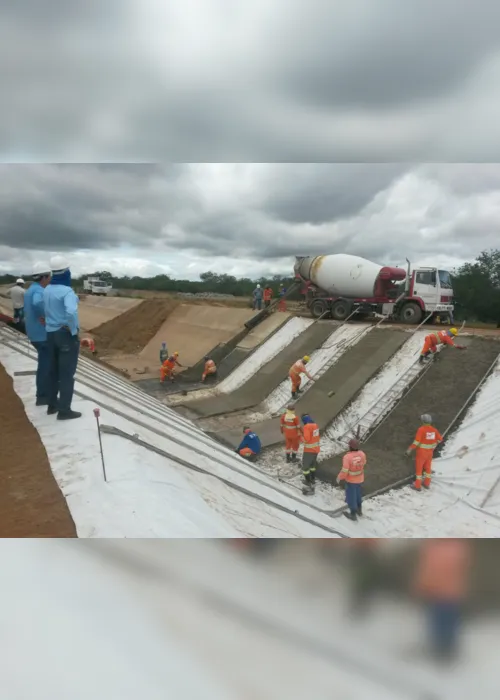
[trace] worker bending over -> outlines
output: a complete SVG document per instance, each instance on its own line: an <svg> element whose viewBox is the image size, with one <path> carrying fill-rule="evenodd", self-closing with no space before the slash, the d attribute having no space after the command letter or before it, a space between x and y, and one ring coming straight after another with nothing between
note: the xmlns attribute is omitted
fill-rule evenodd
<svg viewBox="0 0 500 700"><path fill-rule="evenodd" d="M205 362L204 371L202 375L202 382L204 382L208 376L212 376L215 378L217 374L217 368L216 363L208 356L204 357Z"/></svg>
<svg viewBox="0 0 500 700"><path fill-rule="evenodd" d="M292 398L296 398L298 393L301 391L301 387L302 379L301 375L303 374L312 381L314 381L313 377L309 373L306 368L306 366L310 361L311 357L305 355L302 359L297 361L290 369L289 373L289 377L291 381L292 387Z"/></svg>
<svg viewBox="0 0 500 700"><path fill-rule="evenodd" d="M466 350L465 346L454 344L453 338L458 335L458 331L456 328L452 328L447 331L436 331L426 336L424 341L424 345L421 352L420 361L422 364L429 355L436 353L438 346L443 345L454 347L461 350Z"/></svg>
<svg viewBox="0 0 500 700"><path fill-rule="evenodd" d="M444 439L437 429L432 426L432 418L428 413L421 416L422 425L418 430L414 441L408 449L406 454L410 456L412 451L416 450L416 476L415 481L412 485L413 490L421 491L422 479L424 488L428 489L431 484L431 471L434 452L440 442Z"/></svg>
<svg viewBox="0 0 500 700"><path fill-rule="evenodd" d="M281 432L285 439L286 459L287 463L292 462L296 462L299 448L302 437L302 430L300 425L300 421L296 414L293 404L292 404L287 407L286 412L281 416L280 423Z"/></svg>
<svg viewBox="0 0 500 700"><path fill-rule="evenodd" d="M176 352L166 360L162 365L160 372L160 382L164 383L166 377L173 382L175 378L175 373L174 371L176 366L183 367L178 360L179 353Z"/></svg>
<svg viewBox="0 0 500 700"><path fill-rule="evenodd" d="M356 522L358 516L362 516L362 485L364 482L364 471L366 464L366 454L361 450L357 439L351 439L349 442L349 452L344 456L342 469L337 478L337 485L344 481L346 484L345 494L349 512L344 512L345 517Z"/></svg>
<svg viewBox="0 0 500 700"><path fill-rule="evenodd" d="M82 338L80 345L81 349L88 349L91 353L95 355L96 354L95 343L93 339L89 336Z"/></svg>
<svg viewBox="0 0 500 700"><path fill-rule="evenodd" d="M303 495L313 495L315 491L316 470L318 457L320 452L320 434L319 427L308 414L302 415L304 449L302 467L304 480Z"/></svg>
<svg viewBox="0 0 500 700"><path fill-rule="evenodd" d="M257 457L260 453L262 448L260 439L250 428L246 427L243 429L244 437L240 444L236 450L236 453L252 462L256 461Z"/></svg>

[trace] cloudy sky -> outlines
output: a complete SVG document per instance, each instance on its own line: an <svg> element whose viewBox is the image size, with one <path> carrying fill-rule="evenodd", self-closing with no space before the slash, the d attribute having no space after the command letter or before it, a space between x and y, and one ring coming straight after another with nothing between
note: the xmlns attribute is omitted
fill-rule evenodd
<svg viewBox="0 0 500 700"><path fill-rule="evenodd" d="M415 263L452 267L500 243L500 165L308 164L222 164L126 165L48 165L44 164L0 165L0 271L27 274L32 263L59 251L69 256L76 274L105 268L119 274L151 275L164 272L174 277L194 279L206 269L254 278L267 273L290 273L295 255L345 252L360 255L385 264L402 264L407 256Z"/></svg>
<svg viewBox="0 0 500 700"><path fill-rule="evenodd" d="M500 161L500 3L493 0L170 0L87 0L78 3L67 0L5 0L0 3L0 80L2 103L0 114L0 147L4 160L74 161L207 162L217 161L274 162L386 161L439 162Z"/></svg>

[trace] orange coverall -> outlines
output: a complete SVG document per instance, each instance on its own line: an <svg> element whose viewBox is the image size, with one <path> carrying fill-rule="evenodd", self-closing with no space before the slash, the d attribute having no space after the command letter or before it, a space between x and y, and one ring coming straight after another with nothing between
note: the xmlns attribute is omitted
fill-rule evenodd
<svg viewBox="0 0 500 700"><path fill-rule="evenodd" d="M434 451L443 438L439 431L431 425L422 425L418 430L414 441L409 449L416 450L416 478L414 484L415 489L420 490L422 483L422 478L424 487L429 488L431 481L431 470Z"/></svg>
<svg viewBox="0 0 500 700"><path fill-rule="evenodd" d="M203 374L202 377L202 381L205 381L206 377L210 375L216 374L217 370L216 364L212 359L206 361Z"/></svg>
<svg viewBox="0 0 500 700"><path fill-rule="evenodd" d="M302 436L302 432L299 419L294 412L288 411L281 416L280 424L281 422L281 432L285 438L285 449L287 455L297 454Z"/></svg>
<svg viewBox="0 0 500 700"><path fill-rule="evenodd" d="M448 333L447 331L436 331L426 336L424 341L424 345L422 349L421 355L426 355L430 352L434 354L437 350L438 346L443 344L455 347L455 344L452 337Z"/></svg>
<svg viewBox="0 0 500 700"><path fill-rule="evenodd" d="M302 360L298 360L290 369L289 373L289 377L291 381L292 385L292 394L295 394L300 388L302 382L301 375L304 374L310 379L312 378L310 374L307 371L305 364Z"/></svg>
<svg viewBox="0 0 500 700"><path fill-rule="evenodd" d="M320 450L320 433L319 426L314 422L304 424L303 431L304 451L302 469L305 481L309 483L314 483L315 479L317 461Z"/></svg>
<svg viewBox="0 0 500 700"><path fill-rule="evenodd" d="M160 372L160 380L162 384L165 380L165 378L170 378L173 382L174 376L174 372L175 366L181 366L180 364L174 356L171 356L163 363Z"/></svg>

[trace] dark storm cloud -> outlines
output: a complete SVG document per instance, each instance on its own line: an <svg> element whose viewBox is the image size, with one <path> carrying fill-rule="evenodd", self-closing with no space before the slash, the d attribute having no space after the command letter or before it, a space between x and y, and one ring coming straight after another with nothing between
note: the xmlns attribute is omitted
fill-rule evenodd
<svg viewBox="0 0 500 700"><path fill-rule="evenodd" d="M0 13L0 61L10 69L2 71L2 109L0 113L0 148L5 159L58 161L136 160L235 161L365 161L500 158L500 35L500 4L491 0L360 0L292 2L288 0L258 0L232 8L218 0L188 3L198 19L194 23L179 3L153 3L138 0L74 3L52 0L48 3L22 1L9 3Z"/></svg>

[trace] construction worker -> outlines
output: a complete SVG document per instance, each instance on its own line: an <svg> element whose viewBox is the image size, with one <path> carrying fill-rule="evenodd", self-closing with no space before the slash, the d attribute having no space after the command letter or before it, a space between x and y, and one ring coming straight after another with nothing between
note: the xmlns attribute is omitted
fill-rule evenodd
<svg viewBox="0 0 500 700"><path fill-rule="evenodd" d="M24 305L25 287L24 289L25 282L22 278L18 278L14 286L7 291L12 301L13 309L13 320L15 324L21 324L24 320Z"/></svg>
<svg viewBox="0 0 500 700"><path fill-rule="evenodd" d="M453 338L458 335L458 331L456 328L452 328L447 331L436 331L426 336L424 341L424 345L421 352L420 361L422 364L431 354L434 355L437 351L438 346L443 345L454 347L460 350L466 350L465 346L454 344Z"/></svg>
<svg viewBox="0 0 500 700"><path fill-rule="evenodd" d="M49 355L45 322L44 289L50 282L51 276L50 263L38 263L34 264L32 277L33 281L24 296L24 303L26 334L37 353L36 394L36 406L48 406L48 389Z"/></svg>
<svg viewBox="0 0 500 700"><path fill-rule="evenodd" d="M243 428L244 437L240 444L236 450L236 453L248 460L254 462L260 453L262 448L260 438L248 427Z"/></svg>
<svg viewBox="0 0 500 700"><path fill-rule="evenodd" d="M263 291L260 284L257 284L256 287L253 292L253 309L255 310L259 310L259 312L262 308Z"/></svg>
<svg viewBox="0 0 500 700"><path fill-rule="evenodd" d="M362 516L362 485L364 482L364 471L366 464L366 455L360 448L358 440L353 438L349 442L349 452L344 456L343 461L342 469L337 478L337 485L345 480L346 484L345 494L349 512L344 512L344 516L351 520L356 521L358 516Z"/></svg>
<svg viewBox="0 0 500 700"><path fill-rule="evenodd" d="M425 604L429 626L429 655L440 661L451 662L458 655L463 609L467 601L469 590L472 559L472 547L468 539L447 538L423 540L420 546L416 574L413 583L413 593Z"/></svg>
<svg viewBox="0 0 500 700"><path fill-rule="evenodd" d="M271 304L273 296L274 293L272 288L268 285L264 290L263 296L265 309L266 308L268 308Z"/></svg>
<svg viewBox="0 0 500 700"><path fill-rule="evenodd" d="M312 495L315 491L316 469L317 462L320 451L320 434L319 427L308 414L304 414L301 418L303 425L303 433L304 451L303 455L302 468L304 480L304 484L303 491L304 495Z"/></svg>
<svg viewBox="0 0 500 700"><path fill-rule="evenodd" d="M286 412L281 416L280 423L281 432L285 439L286 459L287 463L292 462L296 462L299 448L302 437L302 431L299 418L296 415L294 405L290 404L287 408Z"/></svg>
<svg viewBox="0 0 500 700"><path fill-rule="evenodd" d="M168 359L169 355L166 343L162 342L159 354L160 362L161 366Z"/></svg>
<svg viewBox="0 0 500 700"><path fill-rule="evenodd" d="M71 409L74 390L74 379L77 367L80 348L79 335L78 297L72 288L71 272L69 263L63 256L57 255L50 260L52 275L50 283L44 288L44 305L49 357L48 400L47 415L57 414L57 420L71 420L81 417L81 413Z"/></svg>
<svg viewBox="0 0 500 700"><path fill-rule="evenodd" d="M81 349L88 349L93 355L97 354L97 352L95 348L95 342L93 338L89 336L85 336L87 337L82 338L80 344Z"/></svg>
<svg viewBox="0 0 500 700"><path fill-rule="evenodd" d="M422 479L424 488L429 489L431 484L431 470L434 451L443 438L437 429L432 426L432 416L424 413L421 417L422 425L418 430L414 441L406 452L407 456L411 455L412 451L416 451L416 476L415 481L412 485L413 490L421 491Z"/></svg>
<svg viewBox="0 0 500 700"><path fill-rule="evenodd" d="M306 368L306 366L310 361L310 356L304 356L302 359L297 361L290 369L289 373L289 377L291 381L292 387L292 398L295 399L300 391L302 381L301 377L302 373L312 381L314 381L313 377L309 373Z"/></svg>
<svg viewBox="0 0 500 700"><path fill-rule="evenodd" d="M286 289L283 284L280 284L279 290L278 294L280 298L280 301L278 306L278 310L281 312L286 312L287 308L286 303Z"/></svg>
<svg viewBox="0 0 500 700"><path fill-rule="evenodd" d="M217 368L216 363L208 356L204 357L205 362L204 371L202 375L202 382L204 382L208 376L213 376L214 378L217 374Z"/></svg>
<svg viewBox="0 0 500 700"><path fill-rule="evenodd" d="M176 366L183 367L178 360L179 354L176 350L173 355L167 358L162 365L160 372L160 382L164 384L165 378L169 378L172 383L175 379L175 375L174 371Z"/></svg>

